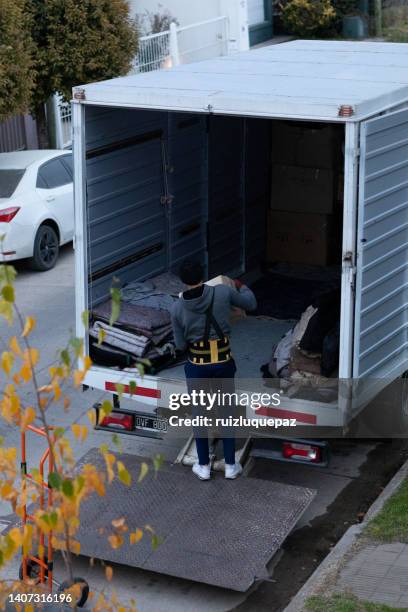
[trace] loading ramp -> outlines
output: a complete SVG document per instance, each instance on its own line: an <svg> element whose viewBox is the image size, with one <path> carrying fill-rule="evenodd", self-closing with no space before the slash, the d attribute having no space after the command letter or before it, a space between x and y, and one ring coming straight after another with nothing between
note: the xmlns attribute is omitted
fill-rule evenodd
<svg viewBox="0 0 408 612"><path fill-rule="evenodd" d="M115 479L107 488L106 496L101 498L95 495L84 502L81 511L81 524L78 535L82 555L176 577L243 592L247 591L255 581L267 578L267 564L277 552L315 496L314 490L242 476L234 481L225 480L221 474L216 474L209 482L201 482L183 465L164 463L156 474L152 469L141 483L137 483L141 464L146 458L125 454L116 454L117 459L124 463L132 477L132 485L127 487ZM113 550L108 542L112 520L123 517L130 529L151 525L161 542L154 550L147 533L138 544L130 545L126 538L123 546ZM104 470L104 461L97 448L91 450L80 460L78 467L89 462Z"/></svg>

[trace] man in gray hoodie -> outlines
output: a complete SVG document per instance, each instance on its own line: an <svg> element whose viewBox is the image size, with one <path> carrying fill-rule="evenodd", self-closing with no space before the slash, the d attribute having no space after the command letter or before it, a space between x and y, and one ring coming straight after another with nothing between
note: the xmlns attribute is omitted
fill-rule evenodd
<svg viewBox="0 0 408 612"><path fill-rule="evenodd" d="M250 311L256 308L256 299L252 291L236 279L234 288L222 284L212 287L204 284L204 272L201 264L187 260L180 267L180 278L187 287L178 301L174 304L171 315L176 348L181 351L188 350L188 360L185 366L185 372L189 391L211 388L212 392L231 393L235 392L234 381L236 366L231 353L229 339L231 329L230 324L231 307L235 306ZM195 437L199 462L193 466L193 471L201 480L208 480L210 476L210 467L208 435L203 435L195 430ZM231 479L236 478L242 471L241 465L235 462L235 437L223 437L225 465L225 477Z"/></svg>

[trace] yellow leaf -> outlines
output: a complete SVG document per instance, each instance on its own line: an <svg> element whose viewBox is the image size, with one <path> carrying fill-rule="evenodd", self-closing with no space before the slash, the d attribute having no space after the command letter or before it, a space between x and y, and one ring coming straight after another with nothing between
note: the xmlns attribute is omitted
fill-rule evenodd
<svg viewBox="0 0 408 612"><path fill-rule="evenodd" d="M110 453L104 453L104 456L106 464L108 477L108 482L110 483L112 482L114 478L114 474L113 467L115 463L116 459L114 455Z"/></svg>
<svg viewBox="0 0 408 612"><path fill-rule="evenodd" d="M27 316L26 319L24 329L22 335L23 337L27 337L31 332L35 326L36 322L34 318L30 316Z"/></svg>
<svg viewBox="0 0 408 612"><path fill-rule="evenodd" d="M14 361L14 357L13 353L6 351L2 353L1 362L1 366L7 376L9 376L11 372L13 365Z"/></svg>
<svg viewBox="0 0 408 612"><path fill-rule="evenodd" d="M16 336L14 336L10 339L9 344L9 345L12 351L16 354L20 356L22 356L22 352L17 339Z"/></svg>
<svg viewBox="0 0 408 612"><path fill-rule="evenodd" d="M140 473L138 479L139 484L146 476L148 472L149 469L147 464L144 461L141 465L140 469Z"/></svg>
<svg viewBox="0 0 408 612"><path fill-rule="evenodd" d="M32 373L30 365L26 363L25 362L20 371L20 374L22 378L26 383L30 381L32 376Z"/></svg>
<svg viewBox="0 0 408 612"><path fill-rule="evenodd" d="M74 384L75 386L79 386L83 381L85 374L83 371L79 370L75 370L73 376Z"/></svg>
<svg viewBox="0 0 408 612"><path fill-rule="evenodd" d="M123 544L123 537L117 534L113 534L107 538L112 548L115 549L120 548Z"/></svg>
<svg viewBox="0 0 408 612"><path fill-rule="evenodd" d="M143 532L142 530L138 528L133 532L131 532L129 536L130 544L135 544L141 540L143 536Z"/></svg>
<svg viewBox="0 0 408 612"><path fill-rule="evenodd" d="M20 378L19 374L15 373L12 378L14 382L17 386L20 385L21 381L21 376Z"/></svg>
<svg viewBox="0 0 408 612"><path fill-rule="evenodd" d="M70 399L66 396L64 396L63 405L64 406L64 410L67 410L69 408L70 404Z"/></svg>
<svg viewBox="0 0 408 612"><path fill-rule="evenodd" d="M78 424L73 424L71 427L72 430L74 434L75 438L79 439L81 432L81 426Z"/></svg>
<svg viewBox="0 0 408 612"><path fill-rule="evenodd" d="M96 418L95 411L93 410L89 410L87 413L88 418L90 422L93 427L96 425Z"/></svg>
<svg viewBox="0 0 408 612"><path fill-rule="evenodd" d="M86 357L85 355L83 362L84 360L84 367L85 371L88 371L91 366L92 366L92 362L91 358L87 355Z"/></svg>
<svg viewBox="0 0 408 612"><path fill-rule="evenodd" d="M54 393L54 399L57 403L61 397L61 389L58 383L59 382L54 381L52 384L53 389Z"/></svg>
<svg viewBox="0 0 408 612"><path fill-rule="evenodd" d="M131 476L122 462L118 461L117 463L118 475L120 481L126 485L129 486L131 485Z"/></svg>
<svg viewBox="0 0 408 612"><path fill-rule="evenodd" d="M86 440L88 434L88 430L87 426L83 425L82 427L81 425L81 432L82 430L81 436L81 440L84 441Z"/></svg>
<svg viewBox="0 0 408 612"><path fill-rule="evenodd" d="M36 412L34 408L32 407L28 407L24 412L21 422L21 426L24 431L27 427L29 425L35 420L36 416Z"/></svg>
<svg viewBox="0 0 408 612"><path fill-rule="evenodd" d="M31 363L33 367L36 366L39 360L39 351L35 348L29 348L28 351L29 358Z"/></svg>
<svg viewBox="0 0 408 612"><path fill-rule="evenodd" d="M106 566L105 569L105 576L108 581L111 581L113 576L113 570L111 566Z"/></svg>

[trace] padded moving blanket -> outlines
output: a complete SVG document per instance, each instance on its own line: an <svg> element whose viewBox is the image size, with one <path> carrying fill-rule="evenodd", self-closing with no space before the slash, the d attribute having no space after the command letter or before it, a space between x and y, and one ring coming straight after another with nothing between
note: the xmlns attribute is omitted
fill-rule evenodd
<svg viewBox="0 0 408 612"><path fill-rule="evenodd" d="M98 339L100 329L102 329L104 333L103 343L114 347L137 357L143 357L151 341L145 336L132 333L120 328L110 326L102 322L96 321L90 330L90 335L96 339Z"/></svg>
<svg viewBox="0 0 408 612"><path fill-rule="evenodd" d="M153 343L157 345L170 336L172 332L170 314L168 311L137 305L122 301L120 307L120 313L118 318L115 322L115 327L121 327L134 333L145 336L151 339ZM112 310L112 303L110 299L92 309L94 318L104 322L109 323Z"/></svg>

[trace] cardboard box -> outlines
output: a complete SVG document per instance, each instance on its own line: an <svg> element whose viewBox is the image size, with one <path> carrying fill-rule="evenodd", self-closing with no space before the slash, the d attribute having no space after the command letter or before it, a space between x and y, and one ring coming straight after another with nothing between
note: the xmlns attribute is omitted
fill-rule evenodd
<svg viewBox="0 0 408 612"><path fill-rule="evenodd" d="M335 173L331 170L323 168L306 168L297 166L281 165L275 164L272 169L271 209L289 212L307 212L321 214L332 214L334 210L336 197L335 190L336 183L335 178Z"/></svg>
<svg viewBox="0 0 408 612"><path fill-rule="evenodd" d="M277 261L318 265L329 265L335 261L337 240L336 241L334 217L327 215L279 212L270 211L268 223L267 252L267 260L271 263Z"/></svg>
<svg viewBox="0 0 408 612"><path fill-rule="evenodd" d="M221 284L229 286L235 289L235 285L234 280L227 276L223 275L218 276L213 278L204 283L210 286L215 286ZM243 309L233 306L235 307L231 307L231 313L230 322L233 323L237 320L241 319L246 317L246 313Z"/></svg>
<svg viewBox="0 0 408 612"><path fill-rule="evenodd" d="M272 159L274 163L289 165L298 165L306 167L316 167L330 169L338 168L342 162L342 148L343 132L341 126L313 123L309 123L290 121L272 121Z"/></svg>

